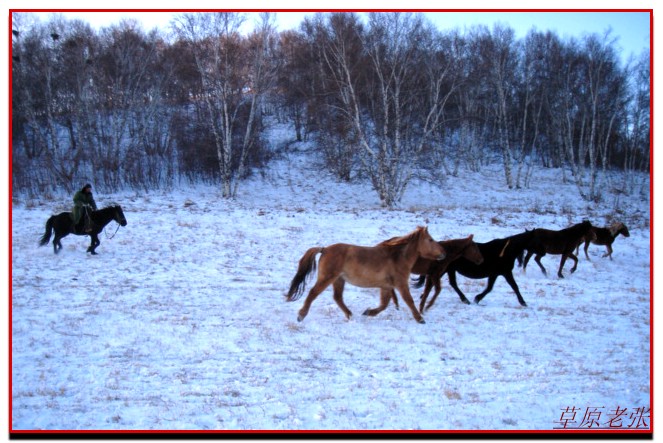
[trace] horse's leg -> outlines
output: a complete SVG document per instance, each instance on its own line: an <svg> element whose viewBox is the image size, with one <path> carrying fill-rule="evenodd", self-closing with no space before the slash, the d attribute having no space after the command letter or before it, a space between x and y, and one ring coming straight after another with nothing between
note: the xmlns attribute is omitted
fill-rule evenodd
<svg viewBox="0 0 663 443"><path fill-rule="evenodd" d="M546 254L544 253L542 254L538 254L535 256L535 260L536 262L539 266L543 273L543 274L547 276L547 272L545 268L542 264L541 262L541 258Z"/></svg>
<svg viewBox="0 0 663 443"><path fill-rule="evenodd" d="M605 257L609 257L611 261L612 259L612 254L613 250L610 244L606 245L607 252L602 256Z"/></svg>
<svg viewBox="0 0 663 443"><path fill-rule="evenodd" d="M312 303L317 297L320 293L324 291L329 285L333 283L337 276L327 277L325 278L319 275L316 283L311 289L308 294L302 307L299 311L297 320L300 322L305 318L309 311Z"/></svg>
<svg viewBox="0 0 663 443"><path fill-rule="evenodd" d="M523 264L523 271L527 271L526 270L527 265L533 254L533 251L529 250L526 256L525 257Z"/></svg>
<svg viewBox="0 0 663 443"><path fill-rule="evenodd" d="M425 276L425 286L424 291L420 297L420 301L419 310L420 312L424 312L425 303L432 287L432 276L429 274Z"/></svg>
<svg viewBox="0 0 663 443"><path fill-rule="evenodd" d="M395 306L395 309L399 310L400 309L399 304L396 293L392 288L391 293L391 299L393 302Z"/></svg>
<svg viewBox="0 0 663 443"><path fill-rule="evenodd" d="M488 284L486 288L479 294L475 296L474 301L477 305L489 292L491 292L494 286L497 276L496 274L493 274L488 277Z"/></svg>
<svg viewBox="0 0 663 443"><path fill-rule="evenodd" d="M509 273L504 274L504 277L511 287L517 296L519 302L521 306L526 307L527 307L527 305L520 292L517 284L513 276L511 271L507 272Z"/></svg>
<svg viewBox="0 0 663 443"><path fill-rule="evenodd" d="M54 237L53 242L54 253L57 255L62 247L60 241L61 238L58 233L56 233Z"/></svg>
<svg viewBox="0 0 663 443"><path fill-rule="evenodd" d="M425 309L428 310L432 307L441 291L441 281L442 275L438 276L433 277L435 289L435 292Z"/></svg>
<svg viewBox="0 0 663 443"><path fill-rule="evenodd" d="M584 246L584 251L585 255L588 260L591 260L588 254L588 248L590 244L590 241L588 240L586 240ZM577 252L576 253L577 255Z"/></svg>
<svg viewBox="0 0 663 443"><path fill-rule="evenodd" d="M407 278L404 284L400 284L397 288L401 295L404 301L410 309L416 321L422 324L426 323L423 318L417 309L409 289Z"/></svg>
<svg viewBox="0 0 663 443"><path fill-rule="evenodd" d="M566 261L569 257L575 260L575 263L571 270L572 274L575 270L577 266L577 258L571 253L564 253L566 254L562 254L562 257L560 261L560 264L558 272L558 277L560 278L564 278L563 273L562 274L563 267Z"/></svg>
<svg viewBox="0 0 663 443"><path fill-rule="evenodd" d="M91 243L89 249L88 247L87 252L89 252L93 255L97 255L97 254L95 250L100 244L100 242L96 233L91 233L90 235L91 239Z"/></svg>
<svg viewBox="0 0 663 443"><path fill-rule="evenodd" d="M343 298L343 292L345 283L344 279L339 277L334 281L333 286L333 297L335 301L340 308L344 313L348 321L351 317L352 313L349 309L345 304Z"/></svg>
<svg viewBox="0 0 663 443"><path fill-rule="evenodd" d="M381 312L385 310L388 305L391 298L395 293L393 289L380 289L380 305L376 308L368 309L364 311L363 315L370 316L375 316Z"/></svg>
<svg viewBox="0 0 663 443"><path fill-rule="evenodd" d="M60 226L54 226L54 236L53 241L54 253L58 254L62 248L61 239L65 237L65 236L69 234L69 232L67 229L63 229L62 230Z"/></svg>
<svg viewBox="0 0 663 443"><path fill-rule="evenodd" d="M457 284L455 271L452 271L448 273L448 277L450 285L452 286L459 296L462 302L466 304L471 304L470 302L459 288Z"/></svg>
<svg viewBox="0 0 663 443"><path fill-rule="evenodd" d="M573 261L574 259L574 265L571 270L571 273L573 273L577 270L578 262L578 257L574 254L572 252L568 255Z"/></svg>

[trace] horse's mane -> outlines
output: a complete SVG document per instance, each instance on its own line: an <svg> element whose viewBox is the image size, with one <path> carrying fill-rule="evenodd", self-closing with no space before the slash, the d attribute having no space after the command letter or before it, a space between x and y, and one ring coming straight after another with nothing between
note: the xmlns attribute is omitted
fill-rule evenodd
<svg viewBox="0 0 663 443"><path fill-rule="evenodd" d="M615 222L608 226L608 229L614 238L617 234L626 226L621 222Z"/></svg>
<svg viewBox="0 0 663 443"><path fill-rule="evenodd" d="M557 232L571 232L576 233L574 232L580 231L591 228L592 226L590 221L586 219L581 222L566 228L559 231Z"/></svg>
<svg viewBox="0 0 663 443"><path fill-rule="evenodd" d="M440 244L447 250L447 255L452 255L457 252L461 252L462 251L473 243L474 243L473 239L473 235L470 236L465 238L463 238L446 240L438 242Z"/></svg>
<svg viewBox="0 0 663 443"><path fill-rule="evenodd" d="M415 230L408 234L404 236L391 238L380 243L377 245L384 246L399 246L407 244L422 234L427 228L419 226Z"/></svg>
<svg viewBox="0 0 663 443"><path fill-rule="evenodd" d="M106 205L105 206L98 209L97 211L112 209L114 209L122 206L115 202L111 202L110 204Z"/></svg>

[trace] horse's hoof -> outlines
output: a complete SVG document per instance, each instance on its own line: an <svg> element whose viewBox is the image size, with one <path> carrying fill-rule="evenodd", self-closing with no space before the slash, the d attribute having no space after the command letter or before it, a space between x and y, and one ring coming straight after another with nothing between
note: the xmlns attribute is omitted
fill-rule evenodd
<svg viewBox="0 0 663 443"><path fill-rule="evenodd" d="M302 322L304 318L303 316L299 315L298 314L297 320L298 322Z"/></svg>
<svg viewBox="0 0 663 443"><path fill-rule="evenodd" d="M426 323L424 319L422 318L418 320L417 319L418 323L423 324L425 324Z"/></svg>
<svg viewBox="0 0 663 443"><path fill-rule="evenodd" d="M524 302L520 302L520 305L523 307L527 307L528 305L527 306L526 302L522 301Z"/></svg>
<svg viewBox="0 0 663 443"><path fill-rule="evenodd" d="M465 299L463 300L461 300L464 304L469 305L471 305L471 302L469 300ZM477 299L475 297L475 303L478 303Z"/></svg>
<svg viewBox="0 0 663 443"><path fill-rule="evenodd" d="M376 314L373 309L368 309L364 311L362 315L367 316L375 316Z"/></svg>

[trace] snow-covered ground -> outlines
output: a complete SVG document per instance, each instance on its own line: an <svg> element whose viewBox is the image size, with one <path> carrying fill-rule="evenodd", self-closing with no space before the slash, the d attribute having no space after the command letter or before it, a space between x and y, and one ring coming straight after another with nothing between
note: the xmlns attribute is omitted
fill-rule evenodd
<svg viewBox="0 0 663 443"><path fill-rule="evenodd" d="M268 172L242 183L237 200L224 200L216 187L197 186L168 192L94 194L100 207L116 202L122 205L129 224L110 239L102 233L97 257L84 253L90 238L67 236L60 254L36 244L50 215L69 208L70 195L38 200L15 199L12 209L12 430L546 430L582 426L585 415L601 425L622 429L644 425L637 418L650 408L650 207L648 198L621 196L621 215L613 212L613 201L591 206L578 197L576 186L559 182L560 171L536 171L530 190L506 191L498 165L447 180L444 188L417 182L410 186L399 209L383 209L367 183L345 184L311 166L318 158L304 145L292 145L275 160ZM560 256L546 256L547 278L534 263L513 273L529 306L523 309L502 277L480 305L463 305L443 277L443 291L423 325L415 322L408 309L392 307L372 319L359 314L378 303L378 290L346 286L345 301L356 315L348 322L327 290L316 300L303 323L295 319L304 299L289 304L283 299L302 255L309 247L341 242L370 245L425 225L437 240L473 235L481 243L536 227L562 229L587 217L601 227L614 214L627 223L632 236L615 240L613 260L601 258L605 248L591 245L589 262L582 252L577 272L560 279L555 275ZM480 292L487 281L458 278L462 289L471 297ZM116 229L114 222L105 230L110 236Z"/></svg>

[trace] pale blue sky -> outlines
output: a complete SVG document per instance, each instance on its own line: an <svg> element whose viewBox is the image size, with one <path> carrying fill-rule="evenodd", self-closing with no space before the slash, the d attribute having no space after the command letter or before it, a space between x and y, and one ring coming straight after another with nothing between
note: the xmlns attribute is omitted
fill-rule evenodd
<svg viewBox="0 0 663 443"><path fill-rule="evenodd" d="M612 35L619 38L618 43L627 53L634 52L639 55L641 50L650 46L650 13L622 12L497 12L493 13L475 12L454 12L450 13L431 13L426 15L440 28L445 29L457 27L461 28L473 24L485 24L491 27L496 22L505 23L515 30L516 37L521 38L525 37L528 31L534 28L540 31L550 30L555 32L561 37L573 36L579 37L587 33L597 33L601 35L608 29L612 28Z"/></svg>
<svg viewBox="0 0 663 443"><path fill-rule="evenodd" d="M532 27L540 31L551 30L563 38L571 36L580 37L587 33L603 34L607 29L612 29L612 35L618 38L617 45L623 49L622 58L627 59L630 54L639 55L642 50L650 48L650 14L646 12L432 12L424 14L440 29L458 28L462 30L476 24L483 24L491 27L497 22L506 24L514 29L517 38L523 38ZM173 14L160 12L86 12L84 13L66 13L71 17L79 17L96 27L117 23L124 17L134 17L141 21L146 29L157 27L164 29L168 26ZM295 28L300 24L305 16L314 14L314 12L283 12L277 14L280 30ZM256 13L248 13L249 22ZM50 14L41 14L43 20L47 19Z"/></svg>

